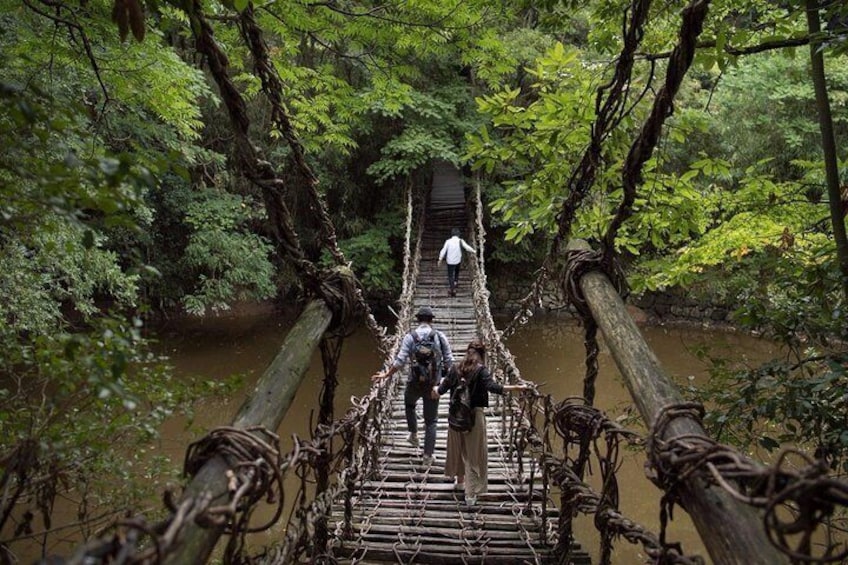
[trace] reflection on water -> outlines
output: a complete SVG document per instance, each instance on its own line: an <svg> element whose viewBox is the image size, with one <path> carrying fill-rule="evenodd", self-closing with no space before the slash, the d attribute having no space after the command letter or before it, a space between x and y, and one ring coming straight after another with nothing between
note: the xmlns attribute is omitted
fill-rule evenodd
<svg viewBox="0 0 848 565"><path fill-rule="evenodd" d="M193 422L187 431L185 418L176 418L168 422L162 430L163 449L177 461L181 463L187 443L203 435L212 427L230 424L245 398L279 351L289 329L295 320L288 315L267 314L233 320L207 320L187 328L175 328L172 337L160 340L163 352L169 355L178 375L208 380L223 379L240 374L244 387L229 397L203 401L198 404ZM380 367L375 344L367 331L359 331L344 341L339 369L339 381L336 391L335 411L340 415L350 404L350 396L366 394L370 385L369 377ZM323 380L320 352L316 350L309 369L278 431L284 452L292 446L292 434L307 437L317 416L319 395Z"/></svg>
<svg viewBox="0 0 848 565"><path fill-rule="evenodd" d="M248 315L172 325L159 331L158 351L169 356L178 376L220 381L238 373L245 383L240 391L227 397L206 400L198 404L192 422L182 415L175 416L164 425L157 450L180 468L188 445L215 427L230 424L247 394L277 353L287 332L294 320L291 315L265 311ZM523 377L543 384L542 391L551 394L557 400L582 394L585 357L582 330L566 318L536 319L519 329L507 344L515 358ZM735 334L704 330L645 328L644 334L669 376L680 382L707 379L706 366L695 353L708 347L713 353L753 363L776 354L771 344ZM349 405L349 397L365 395L370 386L370 376L380 368L375 342L365 328L345 340L339 367L339 383L336 392L336 417L342 415ZM642 456L635 453L626 453L624 466L618 474L621 493L621 509L625 515L654 532L659 532L659 491L644 477ZM292 434L308 438L317 416L317 404L323 378L320 353L316 351L311 367L279 429L283 452L288 452L292 445ZM623 412L630 404L629 394L609 354L602 346L596 390L596 405L613 417ZM668 534L669 541L681 541L685 552L708 556L685 513L678 508ZM641 548L618 539L614 562L627 564L645 562ZM574 531L586 549L596 555L597 539L591 519L579 518ZM280 540L286 524L280 523L269 531L254 537L251 546L258 547ZM300 485L293 475L285 485L286 498L292 500ZM260 524L273 512L267 507L253 521Z"/></svg>

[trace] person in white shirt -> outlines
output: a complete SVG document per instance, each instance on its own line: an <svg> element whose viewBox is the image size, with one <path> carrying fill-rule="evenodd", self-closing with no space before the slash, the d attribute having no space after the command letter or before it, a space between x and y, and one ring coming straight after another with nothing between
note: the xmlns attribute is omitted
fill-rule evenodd
<svg viewBox="0 0 848 565"><path fill-rule="evenodd" d="M457 228L452 228L451 237L446 240L439 254L439 264L446 259L450 296L456 296L456 290L458 285L459 275L463 249L470 253L476 253L475 249L472 247L460 237L460 230Z"/></svg>

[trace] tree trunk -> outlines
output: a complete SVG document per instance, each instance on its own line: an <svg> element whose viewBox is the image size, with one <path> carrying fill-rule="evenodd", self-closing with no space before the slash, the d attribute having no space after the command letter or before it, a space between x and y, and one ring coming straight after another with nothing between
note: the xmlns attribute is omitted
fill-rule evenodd
<svg viewBox="0 0 848 565"><path fill-rule="evenodd" d="M825 76L824 60L821 48L819 7L818 0L806 0L806 11L809 35L810 35L811 72L816 95L816 103L821 134L830 212L844 299L848 304L848 238L846 234L845 221L842 214L841 197L835 139L830 106Z"/></svg>

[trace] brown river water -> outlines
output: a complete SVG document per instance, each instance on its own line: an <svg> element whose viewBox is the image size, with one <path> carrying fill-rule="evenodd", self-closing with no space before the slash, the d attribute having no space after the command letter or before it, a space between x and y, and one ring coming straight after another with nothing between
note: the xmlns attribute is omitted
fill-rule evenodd
<svg viewBox="0 0 848 565"><path fill-rule="evenodd" d="M174 328L173 338L163 337L167 352L179 373L221 379L235 372L244 374L246 385L254 383L277 352L291 321L267 313L224 321L216 320ZM585 357L582 329L567 317L535 317L508 340L508 345L524 378L543 384L541 391L551 394L555 400L581 395ZM774 344L747 336L719 330L642 327L643 335L670 377L681 383L707 379L707 367L694 352L708 348L712 355L726 357L752 364L778 354ZM340 364L339 385L336 394L336 414L343 414L351 397L365 395L370 385L369 377L380 368L381 361L375 351L374 341L366 330L360 330L345 341ZM627 452L618 475L621 492L621 509L624 515L654 532L659 532L659 491L645 476L641 454ZM186 432L184 420L175 417L164 429L161 450L177 462L181 461L188 442L212 427L229 423L239 408L243 397L239 395L228 399L211 401L198 410L193 432ZM280 428L284 451L291 446L291 434L308 435L317 414L317 401L322 379L320 356L316 354L311 368ZM602 344L595 404L613 417L622 414L630 404L629 394L611 357ZM699 554L710 561L691 520L677 507L668 532L668 540L681 542L687 554ZM619 539L614 555L614 563L644 563L646 558L640 547ZM597 555L597 535L590 518L579 518L576 525L576 535L590 553ZM281 523L256 540L257 546L280 538L284 527Z"/></svg>
<svg viewBox="0 0 848 565"><path fill-rule="evenodd" d="M229 424L238 411L245 396L276 354L293 320L286 315L261 310L256 312L200 321L172 323L158 330L158 351L169 356L177 374L207 380L224 379L234 374L242 375L244 386L228 398L201 401L190 425L185 417L175 416L163 427L160 440L151 453L170 458L177 467L181 467L187 445L215 427ZM585 356L582 331L571 319L562 317L535 317L512 336L507 343L524 378L543 384L541 391L551 394L555 400L581 395ZM752 364L777 354L776 346L751 337L718 330L642 327L643 335L661 362L667 374L678 382L701 381L707 377L706 366L694 352L700 348L709 348L712 353ZM337 416L345 412L351 396L365 395L370 385L370 376L381 367L374 340L363 328L345 340L341 358L335 408ZM624 515L654 532L659 533L659 490L644 476L642 455L628 452L619 473L620 505ZM307 438L317 415L317 399L321 389L322 373L320 354L316 352L312 365L279 430L284 452L290 450L292 433ZM622 414L630 402L629 394L609 353L602 346L595 404L612 417ZM709 562L708 556L691 522L681 509L676 508L667 539L682 543L684 553L702 555ZM594 558L597 554L597 536L590 518L581 517L576 524L575 535ZM646 558L640 547L618 539L613 561L620 564L643 563ZM282 523L255 537L250 544L260 547L281 538L286 525ZM289 481L285 491L292 497L298 484ZM67 545L58 553L68 555Z"/></svg>

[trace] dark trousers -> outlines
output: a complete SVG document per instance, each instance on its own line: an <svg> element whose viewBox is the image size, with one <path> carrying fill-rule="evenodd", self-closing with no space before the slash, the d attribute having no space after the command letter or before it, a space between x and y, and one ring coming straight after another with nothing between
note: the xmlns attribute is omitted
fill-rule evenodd
<svg viewBox="0 0 848 565"><path fill-rule="evenodd" d="M423 398L423 411L425 427L424 450L424 455L432 455L434 451L436 438L437 426L438 407L439 399L431 399L431 391L432 387L425 387L415 384L407 384L404 394L405 412L409 433L417 433L417 418L415 410L416 405L419 398Z"/></svg>
<svg viewBox="0 0 848 565"><path fill-rule="evenodd" d="M458 284L460 269L460 264L447 264L447 273L449 285L450 289L453 290L457 288Z"/></svg>

